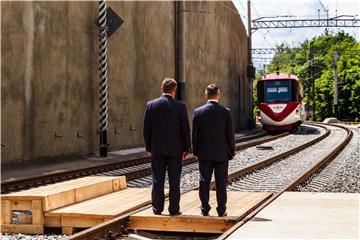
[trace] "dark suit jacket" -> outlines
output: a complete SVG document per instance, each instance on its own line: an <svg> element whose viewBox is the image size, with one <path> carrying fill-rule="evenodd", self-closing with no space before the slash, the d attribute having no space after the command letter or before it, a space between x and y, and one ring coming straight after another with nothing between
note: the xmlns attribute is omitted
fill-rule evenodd
<svg viewBox="0 0 360 240"><path fill-rule="evenodd" d="M171 96L163 95L162 96L147 103L145 112L143 133L146 149L156 155L177 156L181 156L183 152L189 152L190 146L190 131L186 105L182 102L172 98Z"/></svg>
<svg viewBox="0 0 360 240"><path fill-rule="evenodd" d="M219 103L210 101L206 104L196 109L194 113L193 120L192 140L193 144L193 154L199 158L199 160L212 161L224 161L232 159L235 154L235 139L231 114L230 110L220 105Z"/></svg>

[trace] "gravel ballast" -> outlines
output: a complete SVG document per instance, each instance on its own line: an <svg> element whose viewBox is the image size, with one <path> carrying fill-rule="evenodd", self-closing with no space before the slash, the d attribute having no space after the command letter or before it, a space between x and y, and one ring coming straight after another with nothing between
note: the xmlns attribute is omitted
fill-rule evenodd
<svg viewBox="0 0 360 240"><path fill-rule="evenodd" d="M323 128L314 126L306 125L302 125L297 133L286 136L273 141L262 144L262 145L271 146L271 149L266 150L258 149L255 147L251 147L237 152L233 160L229 161L229 174L250 165L260 161L265 160L264 159L296 147L314 139L325 133L325 131ZM181 180L181 191L187 191L192 189L198 187L199 183L199 178L198 163L194 163L183 167L182 175ZM151 176L128 182L128 187L151 187ZM164 187L169 187L167 179Z"/></svg>
<svg viewBox="0 0 360 240"><path fill-rule="evenodd" d="M12 234L0 233L0 239L3 240L64 240L68 239L67 236L63 235L35 235L17 234Z"/></svg>
<svg viewBox="0 0 360 240"><path fill-rule="evenodd" d="M338 156L319 173L313 177L302 186L297 189L297 191L308 192L331 192L354 193L360 193L360 128L357 126L348 126L353 132L353 136L350 142L340 155Z"/></svg>

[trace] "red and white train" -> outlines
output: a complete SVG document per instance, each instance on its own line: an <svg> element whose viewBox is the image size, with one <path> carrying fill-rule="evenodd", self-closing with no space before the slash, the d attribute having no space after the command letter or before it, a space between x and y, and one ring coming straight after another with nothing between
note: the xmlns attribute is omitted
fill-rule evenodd
<svg viewBox="0 0 360 240"><path fill-rule="evenodd" d="M263 125L264 130L271 131L283 130L290 131L296 130L305 118L303 105L302 104L302 88L297 77L294 75L276 72L278 73L262 76L257 83L257 91L258 101L257 105L260 111L260 120Z"/></svg>

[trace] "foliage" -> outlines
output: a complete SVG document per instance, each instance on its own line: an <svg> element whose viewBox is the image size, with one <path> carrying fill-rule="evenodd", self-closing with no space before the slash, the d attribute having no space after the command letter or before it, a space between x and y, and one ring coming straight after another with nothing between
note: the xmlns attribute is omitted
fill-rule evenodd
<svg viewBox="0 0 360 240"><path fill-rule="evenodd" d="M273 58L271 64L268 66L267 73L272 73L278 71L297 75L303 85L304 91L304 101L312 106L315 103L316 120L322 120L328 117L334 116L334 106L333 102L334 84L334 52L338 53L338 97L339 119L360 119L360 43L356 41L354 37L344 32L332 33L326 31L321 35L310 40L306 40L297 47L291 47L283 43L277 47L277 53ZM309 50L311 41L314 42L313 70L315 93L315 101L312 98L311 88L312 84L309 71L311 64Z"/></svg>

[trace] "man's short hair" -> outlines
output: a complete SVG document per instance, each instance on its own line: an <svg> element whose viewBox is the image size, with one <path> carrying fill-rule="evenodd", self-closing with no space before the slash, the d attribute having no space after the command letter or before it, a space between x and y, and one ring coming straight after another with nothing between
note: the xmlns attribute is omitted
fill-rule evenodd
<svg viewBox="0 0 360 240"><path fill-rule="evenodd" d="M206 91L207 96L211 98L211 97L215 97L218 93L221 90L213 83L211 84L209 84L206 88L205 93Z"/></svg>
<svg viewBox="0 0 360 240"><path fill-rule="evenodd" d="M170 78L165 78L162 83L162 89L164 93L169 93L173 91L177 87L177 83L174 79Z"/></svg>

